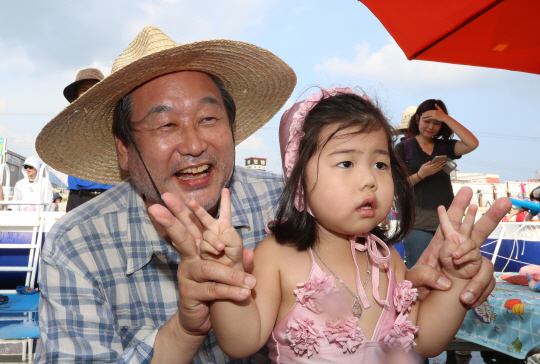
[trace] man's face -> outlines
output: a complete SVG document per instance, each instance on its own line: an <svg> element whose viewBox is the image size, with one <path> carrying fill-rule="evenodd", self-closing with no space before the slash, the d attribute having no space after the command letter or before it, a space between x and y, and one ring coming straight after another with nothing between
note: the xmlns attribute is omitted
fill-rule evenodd
<svg viewBox="0 0 540 364"><path fill-rule="evenodd" d="M33 167L25 165L24 169L28 176L30 181L34 181L37 175L37 169Z"/></svg>
<svg viewBox="0 0 540 364"><path fill-rule="evenodd" d="M85 92L89 90L91 87L97 83L98 83L98 80L85 80L81 82L77 85L77 87L78 97L82 96Z"/></svg>
<svg viewBox="0 0 540 364"><path fill-rule="evenodd" d="M218 88L208 75L198 72L185 71L164 75L145 83L132 93L132 114L133 136L145 163L160 192L171 192L186 203L193 199L211 213L215 213L221 190L226 184L232 174L234 163L234 145L226 111ZM140 160L135 149L117 140L119 160L120 166L129 172L138 189L152 202L158 201L155 191Z"/></svg>

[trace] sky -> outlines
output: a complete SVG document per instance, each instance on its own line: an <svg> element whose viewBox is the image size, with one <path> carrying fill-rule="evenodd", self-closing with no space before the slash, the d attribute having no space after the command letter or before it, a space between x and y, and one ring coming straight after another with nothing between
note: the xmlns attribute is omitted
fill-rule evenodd
<svg viewBox="0 0 540 364"><path fill-rule="evenodd" d="M0 137L8 137L8 149L24 156L35 155L35 139L42 127L68 104L62 93L65 86L72 82L80 68L97 67L107 76L115 59L146 25L157 26L179 44L211 39L232 39L251 43L269 50L289 64L297 74L298 82L293 94L284 107L269 123L237 147L237 165L244 165L244 157L266 157L269 170L281 173L278 133L280 115L296 101L306 98L319 87L344 86L359 87L372 97L378 99L391 123L398 126L403 110L430 98L443 99L451 116L476 134L481 144L477 150L458 161L458 171L500 174L501 181L527 180L535 177L540 165L536 156L540 142L540 98L539 75L509 71L422 61L408 61L402 51L375 16L360 2L353 0L330 1L242 0L163 0L141 1L135 0L97 1L18 1L0 0Z"/></svg>

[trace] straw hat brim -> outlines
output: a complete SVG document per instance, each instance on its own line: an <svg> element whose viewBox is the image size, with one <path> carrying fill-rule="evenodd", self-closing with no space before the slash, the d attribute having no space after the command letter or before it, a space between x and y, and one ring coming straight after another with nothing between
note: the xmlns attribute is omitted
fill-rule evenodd
<svg viewBox="0 0 540 364"><path fill-rule="evenodd" d="M68 106L42 129L36 141L36 149L42 160L53 168L72 176L103 184L116 184L128 176L118 165L115 141L112 132L112 117L115 106L121 99L136 87L156 77L169 73L180 71L198 71L211 74L218 78L233 97L237 110L234 128L236 146L263 126L278 112L291 95L296 83L296 76L292 68L271 52L248 43L228 40L210 40L181 45L145 56L121 68L90 89L73 103Z"/></svg>

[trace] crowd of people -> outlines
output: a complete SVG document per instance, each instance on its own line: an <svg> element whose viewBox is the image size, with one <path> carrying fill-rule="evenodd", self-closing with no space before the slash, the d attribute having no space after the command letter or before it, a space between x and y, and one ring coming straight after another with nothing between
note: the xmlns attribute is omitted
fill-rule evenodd
<svg viewBox="0 0 540 364"><path fill-rule="evenodd" d="M405 140L394 147L392 128L376 101L347 87L323 89L294 104L280 117L280 144L284 175L234 166L235 146L259 129L281 109L296 87L296 74L281 58L254 45L236 41L215 40L179 45L156 27L146 27L114 62L110 77L94 69L83 70L63 92L70 105L43 129L36 142L42 159L69 188L69 212L53 226L44 243L40 267L39 340L36 363L63 362L177 363L326 362L415 363L421 358L436 356L445 349L461 325L467 309L479 306L494 289L493 266L478 250L511 206L508 199L498 199L475 224L475 207L469 207L473 191L463 187L454 198L444 160L434 161L435 156L456 159L479 146L473 134L450 116L442 100L427 100L412 112ZM36 182L33 170L39 171L39 161L28 159L24 167L28 177L19 190ZM380 228L393 207L399 220L396 230ZM406 265L393 245L405 239ZM58 196L50 191L50 208L58 210Z"/></svg>

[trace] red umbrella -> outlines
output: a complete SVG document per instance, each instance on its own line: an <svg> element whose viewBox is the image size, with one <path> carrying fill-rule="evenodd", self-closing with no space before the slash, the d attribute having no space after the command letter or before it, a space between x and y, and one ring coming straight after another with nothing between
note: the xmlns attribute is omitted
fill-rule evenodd
<svg viewBox="0 0 540 364"><path fill-rule="evenodd" d="M409 60L415 59L505 69L540 74L540 1L536 0L387 0L361 0L382 23L404 52Z"/></svg>

